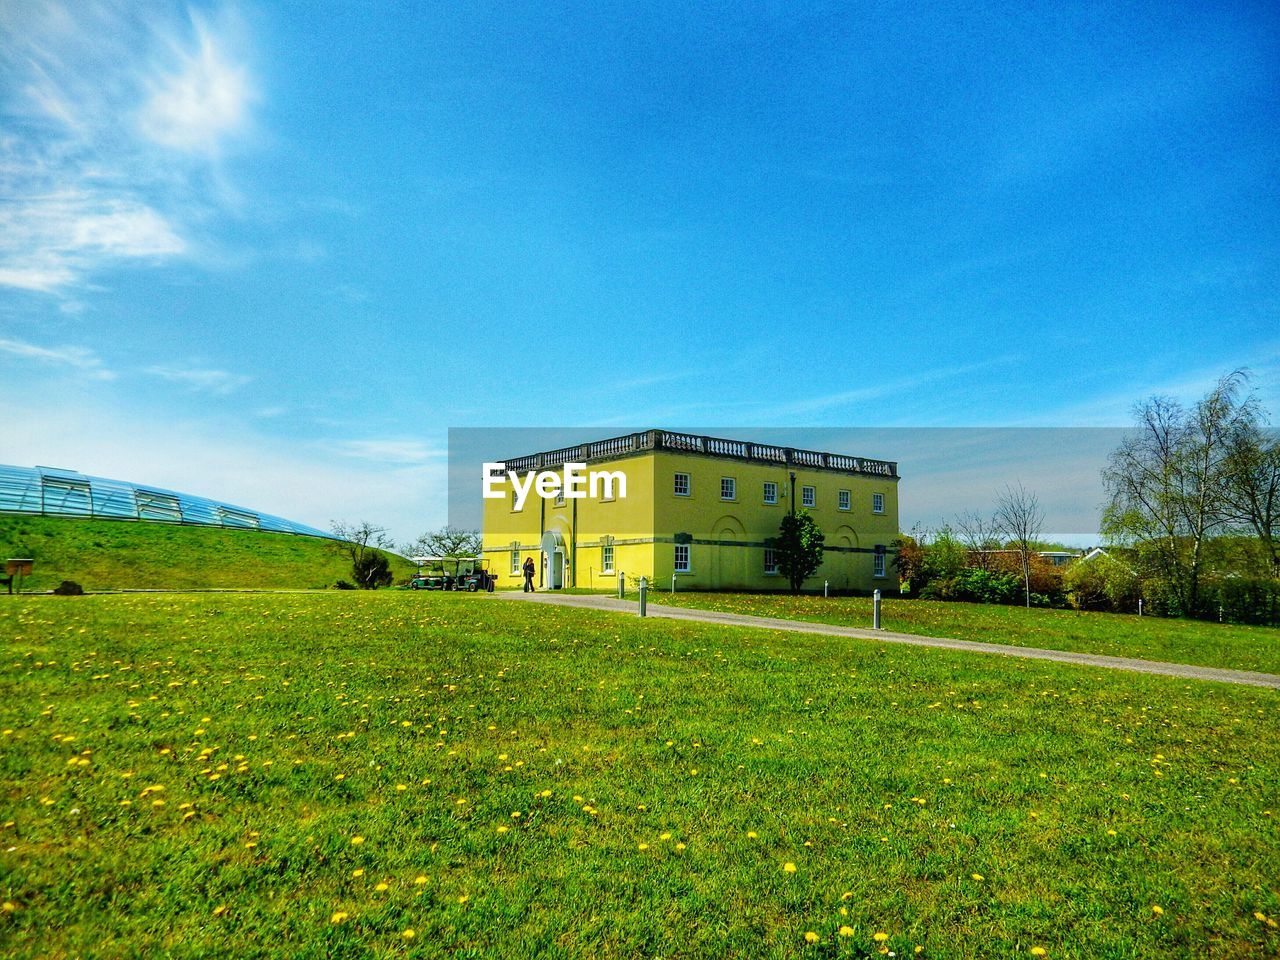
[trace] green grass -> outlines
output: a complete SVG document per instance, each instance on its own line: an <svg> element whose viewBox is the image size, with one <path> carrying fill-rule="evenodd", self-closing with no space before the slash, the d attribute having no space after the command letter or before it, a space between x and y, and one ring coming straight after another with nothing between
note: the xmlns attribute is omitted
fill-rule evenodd
<svg viewBox="0 0 1280 960"><path fill-rule="evenodd" d="M804 635L742 630L525 604L484 596L379 592L17 598L0 604L0 952L7 957L67 956L486 957L873 957L882 945L900 957L1019 957L1040 945L1054 958L1265 957L1280 953L1280 846L1280 699L1271 691Z"/></svg>
<svg viewBox="0 0 1280 960"><path fill-rule="evenodd" d="M886 630L931 636L1274 673L1280 673L1280 629L1127 615L963 603L887 598L882 602L882 625ZM792 596L783 594L669 593L653 591L652 602L726 612L871 628L872 622L872 599L863 597Z"/></svg>
<svg viewBox="0 0 1280 960"><path fill-rule="evenodd" d="M0 558L30 557L36 560L32 575L23 581L23 590L44 592L69 579L89 590L132 589L310 589L331 586L339 579L352 580L350 561L335 553L332 542L313 537L255 531L136 522L0 515ZM393 571L399 581L413 574L413 566L398 556L392 556Z"/></svg>

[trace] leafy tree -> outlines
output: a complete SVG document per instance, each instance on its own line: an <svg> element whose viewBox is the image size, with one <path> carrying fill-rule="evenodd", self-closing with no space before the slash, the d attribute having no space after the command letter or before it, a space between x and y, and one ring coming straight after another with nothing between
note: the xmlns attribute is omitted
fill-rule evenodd
<svg viewBox="0 0 1280 960"><path fill-rule="evenodd" d="M1007 485L998 498L995 519L996 526L1011 543L1018 553L1023 575L1026 607L1032 606L1031 587L1031 557L1035 552L1044 517L1035 494L1025 489L1019 481L1017 488Z"/></svg>
<svg viewBox="0 0 1280 960"><path fill-rule="evenodd" d="M353 577L357 586L363 589L375 589L379 586L389 585L392 581L389 560L382 551L393 549L385 528L377 527L368 521L352 524L335 521L331 523L331 530L338 539L333 548L351 560Z"/></svg>
<svg viewBox="0 0 1280 960"><path fill-rule="evenodd" d="M1154 397L1136 407L1137 430L1113 452L1103 478L1109 499L1103 518L1103 532L1119 543L1135 546L1141 562L1166 585L1176 613L1193 616L1200 612L1200 590L1206 540L1231 517L1229 490L1233 471L1241 468L1232 451L1249 422L1256 419L1256 404L1252 398L1240 401L1240 391L1248 377L1239 370L1221 379L1206 397L1189 410L1172 398Z"/></svg>
<svg viewBox="0 0 1280 960"><path fill-rule="evenodd" d="M965 546L955 535L949 526L944 525L935 535L925 548L924 575L926 581L949 580L959 575L968 566L968 551Z"/></svg>
<svg viewBox="0 0 1280 960"><path fill-rule="evenodd" d="M779 570L789 580L792 594L798 594L805 580L816 572L823 562L825 537L808 511L803 510L784 516L780 524L779 534L773 545Z"/></svg>
<svg viewBox="0 0 1280 960"><path fill-rule="evenodd" d="M360 559L353 562L353 574L358 585L363 589L376 589L381 586L389 586L393 580L389 559L386 554L376 550L366 552Z"/></svg>
<svg viewBox="0 0 1280 960"><path fill-rule="evenodd" d="M446 526L441 529L424 533L411 543L403 545L401 552L406 556L430 556L450 558L479 556L482 549L481 531Z"/></svg>
<svg viewBox="0 0 1280 960"><path fill-rule="evenodd" d="M891 546L893 553L893 565L898 573L900 580L907 584L907 592L924 584L924 571L925 551L916 536L904 534L894 540Z"/></svg>

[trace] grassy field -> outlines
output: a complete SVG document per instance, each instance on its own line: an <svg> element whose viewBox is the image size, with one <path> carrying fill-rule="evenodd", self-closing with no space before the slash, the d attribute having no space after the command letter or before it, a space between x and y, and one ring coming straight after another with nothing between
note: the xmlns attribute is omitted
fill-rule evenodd
<svg viewBox="0 0 1280 960"><path fill-rule="evenodd" d="M392 593L22 597L0 604L0 953L7 957L87 956L470 957L578 956L963 957L1272 957L1280 953L1280 698L1268 691L793 634L749 631L520 604L491 596Z"/></svg>
<svg viewBox="0 0 1280 960"><path fill-rule="evenodd" d="M1276 673L1280 673L1280 629L1116 614L888 598L882 603L882 625L887 630L931 636ZM653 602L728 612L870 628L872 624L872 599L779 594L669 593L653 591Z"/></svg>
<svg viewBox="0 0 1280 960"><path fill-rule="evenodd" d="M332 543L318 538L256 531L120 521L0 515L0 559L19 556L35 558L34 574L23 582L23 590L48 591L64 580L74 580L87 590L130 589L302 589L330 587L339 579L351 579L350 562L334 552ZM412 575L413 566L401 558L392 556L393 570L398 580Z"/></svg>

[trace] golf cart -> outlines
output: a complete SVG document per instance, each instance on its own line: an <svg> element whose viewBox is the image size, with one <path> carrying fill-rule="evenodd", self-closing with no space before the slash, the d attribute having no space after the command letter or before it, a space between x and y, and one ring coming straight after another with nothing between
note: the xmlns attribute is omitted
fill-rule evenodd
<svg viewBox="0 0 1280 960"><path fill-rule="evenodd" d="M411 590L454 590L470 592L484 591L493 592L493 579L488 571L489 560L478 557L412 557L412 561L419 565L418 573L408 582Z"/></svg>

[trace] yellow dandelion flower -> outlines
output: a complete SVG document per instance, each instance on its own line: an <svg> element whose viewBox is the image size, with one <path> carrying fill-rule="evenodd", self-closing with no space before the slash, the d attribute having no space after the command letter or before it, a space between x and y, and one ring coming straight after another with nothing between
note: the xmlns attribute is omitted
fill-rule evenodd
<svg viewBox="0 0 1280 960"><path fill-rule="evenodd" d="M363 844L366 839L362 836L353 836L350 841L350 845L357 846Z"/></svg>
<svg viewBox="0 0 1280 960"><path fill-rule="evenodd" d="M983 875L975 872L971 874L971 877L974 881L981 882L986 878Z"/></svg>
<svg viewBox="0 0 1280 960"><path fill-rule="evenodd" d="M424 885L428 882L428 878L424 875L420 875L415 878L414 885Z"/></svg>
<svg viewBox="0 0 1280 960"><path fill-rule="evenodd" d="M795 863L791 862L786 862L783 867L783 870L787 873L792 874L796 873L797 869Z"/></svg>
<svg viewBox="0 0 1280 960"><path fill-rule="evenodd" d="M344 911L335 911L331 917L331 924L338 924L348 919L349 914Z"/></svg>
<svg viewBox="0 0 1280 960"><path fill-rule="evenodd" d="M853 895L852 891L847 891L841 894L841 901L847 901L852 899Z"/></svg>
<svg viewBox="0 0 1280 960"><path fill-rule="evenodd" d="M215 908L212 912L214 916L220 916L227 911L227 907L224 903Z"/></svg>
<svg viewBox="0 0 1280 960"><path fill-rule="evenodd" d="M407 790L407 785L402 783L396 785L397 792L402 792Z"/></svg>
<svg viewBox="0 0 1280 960"><path fill-rule="evenodd" d="M384 881L376 884L374 888L376 892L384 892L389 889L389 884Z"/></svg>
<svg viewBox="0 0 1280 960"><path fill-rule="evenodd" d="M1163 915L1164 911L1162 907L1158 905L1153 905L1151 909L1153 915L1158 917Z"/></svg>
<svg viewBox="0 0 1280 960"><path fill-rule="evenodd" d="M543 798L548 798L552 796L552 791L549 789L543 789L539 795Z"/></svg>
<svg viewBox="0 0 1280 960"><path fill-rule="evenodd" d="M1032 946L1029 951L1032 956L1043 957L1047 955L1047 950L1040 946Z"/></svg>
<svg viewBox="0 0 1280 960"><path fill-rule="evenodd" d="M883 943L889 939L889 934L878 930L873 936L873 940L879 943Z"/></svg>
<svg viewBox="0 0 1280 960"><path fill-rule="evenodd" d="M497 827L497 832L500 834L505 833L509 831L509 826L504 824Z"/></svg>
<svg viewBox="0 0 1280 960"><path fill-rule="evenodd" d="M853 928L847 925L842 925L838 931L839 936L844 937L850 937L854 935L854 931Z"/></svg>
<svg viewBox="0 0 1280 960"><path fill-rule="evenodd" d="M804 935L806 942L810 944L817 944L820 940L819 936L816 932L808 931Z"/></svg>
<svg viewBox="0 0 1280 960"><path fill-rule="evenodd" d="M457 899L458 904L465 904L469 899L469 895L463 894L465 895L460 895Z"/></svg>
<svg viewBox="0 0 1280 960"><path fill-rule="evenodd" d="M759 835L754 831L748 831L746 835L748 839L756 839Z"/></svg>
<svg viewBox="0 0 1280 960"><path fill-rule="evenodd" d="M416 931L411 928L403 930L402 937L407 940L413 940L416 936Z"/></svg>
<svg viewBox="0 0 1280 960"><path fill-rule="evenodd" d="M682 842L676 843L674 848L677 852L681 852L685 850L687 845Z"/></svg>
<svg viewBox="0 0 1280 960"><path fill-rule="evenodd" d="M17 910L16 904L11 901L5 901L1 907L0 905L0 910L6 913L11 913Z"/></svg>
<svg viewBox="0 0 1280 960"><path fill-rule="evenodd" d="M649 844L642 842L638 844L637 850L643 851L649 849Z"/></svg>
<svg viewBox="0 0 1280 960"><path fill-rule="evenodd" d="M352 878L358 878L364 875L365 871L363 868L357 868L352 871Z"/></svg>

